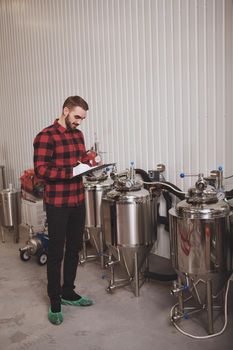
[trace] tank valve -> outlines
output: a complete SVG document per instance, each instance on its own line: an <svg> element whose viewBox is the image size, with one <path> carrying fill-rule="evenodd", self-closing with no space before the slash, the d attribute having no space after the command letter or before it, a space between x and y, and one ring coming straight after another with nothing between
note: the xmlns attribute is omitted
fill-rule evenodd
<svg viewBox="0 0 233 350"><path fill-rule="evenodd" d="M183 314L180 314L176 313L176 314L171 316L171 322L173 323L177 321L182 318L183 318Z"/></svg>
<svg viewBox="0 0 233 350"><path fill-rule="evenodd" d="M182 292L186 291L189 288L187 284L186 286L186 284L179 287L177 283L178 282L174 282L173 287L170 291L170 294L174 296L176 296Z"/></svg>
<svg viewBox="0 0 233 350"><path fill-rule="evenodd" d="M116 261L111 260L109 261L105 264L105 268L108 268L120 262L118 261L120 260L114 260Z"/></svg>

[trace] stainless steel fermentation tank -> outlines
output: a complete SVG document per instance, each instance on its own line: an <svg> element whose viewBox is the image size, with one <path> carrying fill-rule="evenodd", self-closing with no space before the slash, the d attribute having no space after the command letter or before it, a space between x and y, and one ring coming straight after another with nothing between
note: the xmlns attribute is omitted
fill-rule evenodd
<svg viewBox="0 0 233 350"><path fill-rule="evenodd" d="M127 190L115 189L104 195L102 201L103 229L107 246L109 251L109 260L106 265L110 268L111 273L109 283L107 290L109 292L116 288L131 284L136 296L139 296L140 281L139 280L139 272L143 264L151 249L156 238L156 204L157 198L152 196L149 192L140 186L133 185ZM127 277L122 279L115 279L115 268L116 264L120 264Z"/></svg>
<svg viewBox="0 0 233 350"><path fill-rule="evenodd" d="M103 235L101 219L101 210L102 196L108 191L112 188L113 180L109 179L107 175L103 175L97 178L88 176L85 182L84 181L85 191L86 219L85 224L85 231L83 239L83 257L82 262L94 259L100 259L101 267L104 268L104 256L106 248L105 240ZM95 254L89 255L87 247L87 243L88 241L95 250Z"/></svg>
<svg viewBox="0 0 233 350"><path fill-rule="evenodd" d="M207 317L208 333L213 335L214 331L213 316L214 310L222 306L226 284L232 273L232 238L233 216L228 203L220 197L218 192L214 188L208 187L203 179L202 175L200 175L195 187L189 190L187 199L180 202L173 208L169 211L170 223L171 257L173 267L176 271L178 275L178 280L174 285L171 293L178 297L178 303L171 316L173 322L177 322L179 319L199 310L201 311L205 310ZM185 302L187 295L192 302Z"/></svg>
<svg viewBox="0 0 233 350"><path fill-rule="evenodd" d="M14 231L14 240L17 244L19 240L19 225L21 222L21 191L15 189L10 188L6 189L3 189L0 193L0 220L2 227L2 238L3 242L5 241L4 236L4 228L11 229L15 230Z"/></svg>

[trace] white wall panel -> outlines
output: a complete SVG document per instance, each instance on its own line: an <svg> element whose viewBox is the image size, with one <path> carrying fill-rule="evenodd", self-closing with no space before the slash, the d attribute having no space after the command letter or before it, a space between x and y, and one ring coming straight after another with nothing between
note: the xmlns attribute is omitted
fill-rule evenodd
<svg viewBox="0 0 233 350"><path fill-rule="evenodd" d="M23 170L32 166L33 149L32 145L35 135L44 127L50 124L60 113L63 102L68 95L79 94L87 100L90 106L89 116L83 125L87 148L91 147L96 133L101 149L106 152L104 161L117 161L119 170L125 169L134 160L137 167L147 170L162 162L167 166L167 179L186 189L194 180L180 180L179 172L195 173L202 172L207 174L219 165L224 167L226 176L233 173L232 149L233 111L233 68L233 0L24 0L0 0L0 105L1 109L0 150L0 163L6 165L7 181L19 186L19 177ZM233 186L230 179L227 186Z"/></svg>

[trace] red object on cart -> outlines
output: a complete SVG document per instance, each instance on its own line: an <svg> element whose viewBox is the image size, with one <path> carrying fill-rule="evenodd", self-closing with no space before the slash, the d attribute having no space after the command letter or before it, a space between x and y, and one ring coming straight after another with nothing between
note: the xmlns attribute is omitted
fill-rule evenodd
<svg viewBox="0 0 233 350"><path fill-rule="evenodd" d="M35 174L34 169L28 169L24 171L20 178L21 184L21 189L26 192L33 195L38 198L42 198L43 196L44 188L44 184L43 180L39 179Z"/></svg>
<svg viewBox="0 0 233 350"><path fill-rule="evenodd" d="M91 166L95 166L97 165L96 158L97 154L91 147L91 149L87 151L87 155L89 160L91 164Z"/></svg>

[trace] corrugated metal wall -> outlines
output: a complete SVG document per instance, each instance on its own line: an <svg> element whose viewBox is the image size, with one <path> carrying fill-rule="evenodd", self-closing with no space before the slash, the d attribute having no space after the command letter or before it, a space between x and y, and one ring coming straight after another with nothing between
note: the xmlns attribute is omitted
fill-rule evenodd
<svg viewBox="0 0 233 350"><path fill-rule="evenodd" d="M6 166L7 179L18 187L19 177L23 170L32 166L33 138L42 128L52 123L61 111L62 102L68 95L79 94L87 100L90 106L89 116L83 127L88 148L93 144L95 132L105 154L104 161L116 161L120 170L129 166L132 159L138 167L148 170L163 162L167 168L167 179L182 187L182 182L179 178L179 171L190 173L202 172L206 173L223 164L226 176L233 173L232 149L233 111L232 67L233 57L233 0L32 0L0 0L0 97L1 117L0 144L0 163ZM185 187L189 185L189 180L185 180Z"/></svg>

